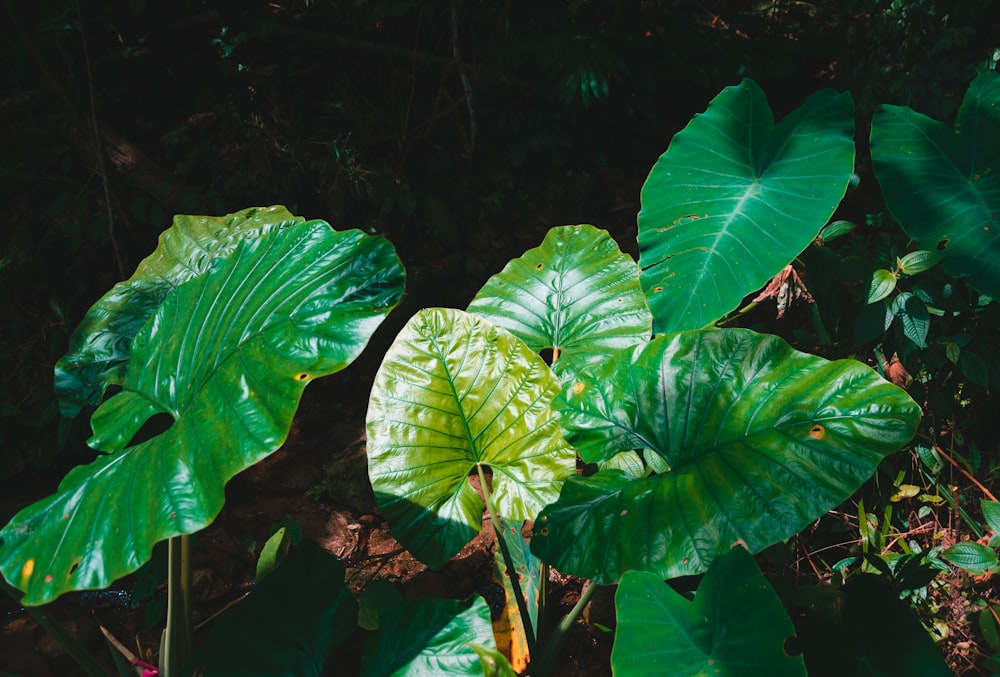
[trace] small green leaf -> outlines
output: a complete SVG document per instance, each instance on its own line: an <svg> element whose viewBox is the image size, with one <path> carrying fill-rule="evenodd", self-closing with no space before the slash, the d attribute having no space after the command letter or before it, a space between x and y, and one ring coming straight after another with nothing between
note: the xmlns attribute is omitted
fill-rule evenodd
<svg viewBox="0 0 1000 677"><path fill-rule="evenodd" d="M893 273L884 269L879 269L873 273L868 292L866 303L871 304L884 299L889 296L896 287L897 279Z"/></svg>
<svg viewBox="0 0 1000 677"><path fill-rule="evenodd" d="M932 475L936 475L943 468L944 464L943 460L932 447L924 445L917 445L915 448L917 454L922 463L926 466Z"/></svg>
<svg viewBox="0 0 1000 677"><path fill-rule="evenodd" d="M945 351L947 359L954 364L957 365L961 354L961 349L957 343L949 341L945 347Z"/></svg>
<svg viewBox="0 0 1000 677"><path fill-rule="evenodd" d="M926 339L930 325L930 317L926 305L915 295L909 292L902 292L893 300L892 311L895 316L899 317L905 336L916 345L921 348L926 348Z"/></svg>
<svg viewBox="0 0 1000 677"><path fill-rule="evenodd" d="M1000 534L1000 502L981 499L981 506L984 518L987 524L995 533Z"/></svg>
<svg viewBox="0 0 1000 677"><path fill-rule="evenodd" d="M909 253L900 258L897 262L897 266L902 273L908 275L913 275L931 268L941 260L942 256L936 252L925 250L919 250Z"/></svg>
<svg viewBox="0 0 1000 677"><path fill-rule="evenodd" d="M997 553L988 547L972 541L964 541L955 544L942 553L942 557L952 564L970 573L980 574L997 565L998 561Z"/></svg>
<svg viewBox="0 0 1000 677"><path fill-rule="evenodd" d="M281 527L265 542L258 560L256 568L255 583L259 582L281 564L287 555L291 546L291 535L285 527Z"/></svg>
<svg viewBox="0 0 1000 677"><path fill-rule="evenodd" d="M983 387L987 387L989 382L989 369L985 360L978 354L970 350L963 350L960 355L958 365L963 374L972 382Z"/></svg>
<svg viewBox="0 0 1000 677"><path fill-rule="evenodd" d="M982 635L992 650L996 651L1000 651L1000 635L994 615L995 610L988 607L978 614L978 624Z"/></svg>
<svg viewBox="0 0 1000 677"><path fill-rule="evenodd" d="M656 575L632 570L624 575L615 597L618 626L611 659L613 674L634 677L658 677L665 674L682 675L738 675L805 676L806 672L802 657L788 655L784 643L795 636L795 628L776 595L745 548L736 547L713 560L692 601L674 590Z"/></svg>
<svg viewBox="0 0 1000 677"><path fill-rule="evenodd" d="M851 232L856 228L856 224L850 221L844 220L839 220L831 223L824 227L820 232L818 236L821 242L826 243L830 242Z"/></svg>

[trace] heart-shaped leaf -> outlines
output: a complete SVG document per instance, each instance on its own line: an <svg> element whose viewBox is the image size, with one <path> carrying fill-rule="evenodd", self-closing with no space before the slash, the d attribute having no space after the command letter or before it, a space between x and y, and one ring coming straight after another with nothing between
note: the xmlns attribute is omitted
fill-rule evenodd
<svg viewBox="0 0 1000 677"><path fill-rule="evenodd" d="M916 240L923 249L943 253L942 267L951 274L968 278L970 284L992 297L1000 297L1000 133L1000 73L988 72L977 77L971 84L960 106L953 128L905 107L882 105L875 112L872 123L871 150L874 171L881 187L889 210L907 234Z"/></svg>
<svg viewBox="0 0 1000 677"><path fill-rule="evenodd" d="M473 644L495 651L489 607L483 598L475 596L466 600L425 599L408 601L382 609L380 616L380 627L367 643L360 672L362 677L400 677L408 675L471 675L479 676L484 674L483 659Z"/></svg>
<svg viewBox="0 0 1000 677"><path fill-rule="evenodd" d="M367 416L369 474L378 505L397 539L416 557L432 567L440 567L481 529L483 502L468 478L480 466L491 469L493 499L500 514L514 520L532 519L542 507L556 498L565 478L575 471L575 452L562 438L557 415L551 410L551 402L559 390L557 380L542 359L511 333L475 315L456 310L436 308L421 311L408 322L389 349L375 378Z"/></svg>
<svg viewBox="0 0 1000 677"><path fill-rule="evenodd" d="M146 562L156 541L199 530L211 522L223 505L225 482L272 452L284 442L303 389L310 379L339 371L357 357L380 322L402 296L403 270L389 242L357 231L336 232L321 221L275 230L254 240L244 240L227 259L217 259L209 272L182 285L166 298L132 342L129 369L122 391L104 402L94 414L92 446L109 453L68 473L56 494L22 510L0 533L0 570L9 581L26 592L23 604L44 604L67 590L102 588ZM175 420L167 431L141 443L126 446L153 413L167 413Z"/></svg>
<svg viewBox="0 0 1000 677"><path fill-rule="evenodd" d="M179 215L174 217L173 226L161 233L157 249L139 264L131 278L117 284L91 307L71 337L67 354L55 366L55 390L64 416L75 417L83 406L99 404L107 385L119 385L124 381L128 367L129 348L134 337L167 295L182 283L207 271L213 259L226 256L244 239L257 237L271 230L305 222L304 218L293 216L283 205L265 208L251 208L221 217Z"/></svg>
<svg viewBox="0 0 1000 677"><path fill-rule="evenodd" d="M854 165L853 104L849 94L825 90L815 94L776 126L762 89L748 79L722 91L703 114L696 116L673 140L653 168L641 192L641 209L638 217L641 278L658 333L705 327L736 307L744 296L761 287L805 248L827 222L846 191Z"/></svg>
<svg viewBox="0 0 1000 677"><path fill-rule="evenodd" d="M631 677L664 675L666 666L673 675L709 675L714 674L788 676L806 674L804 659L786 654L784 643L796 633L779 599L745 549L737 547L713 560L692 601L675 591L654 574L632 571L623 576L615 598L618 623L611 659L613 674Z"/></svg>
<svg viewBox="0 0 1000 677"><path fill-rule="evenodd" d="M356 627L358 604L344 582L345 566L313 542L304 540L265 580L260 580L250 596L225 614L213 625L208 635L187 664L184 675L201 674L219 677L274 676L294 675L304 677L322 675L325 661L335 647L349 638Z"/></svg>
<svg viewBox="0 0 1000 677"><path fill-rule="evenodd" d="M652 319L639 283L639 270L632 258L623 253L607 232L588 225L551 228L540 246L509 262L502 272L490 278L470 304L468 310L506 328L537 352L553 350L553 369L561 375L572 374L588 365L601 362L616 350L647 340L651 334Z"/></svg>
<svg viewBox="0 0 1000 677"><path fill-rule="evenodd" d="M754 553L793 534L847 498L873 471L880 460L913 438L920 415L918 406L900 389L888 383L866 366L850 360L830 361L793 350L780 338L735 329L690 331L656 338L647 344L620 352L601 368L587 369L557 400L568 439L586 462L599 462L625 449L637 449L664 472L638 480L618 471L602 471L590 477L570 477L556 503L547 507L537 519L531 551L563 572L612 584L628 569L651 571L663 578L704 572L714 557L741 541Z"/></svg>

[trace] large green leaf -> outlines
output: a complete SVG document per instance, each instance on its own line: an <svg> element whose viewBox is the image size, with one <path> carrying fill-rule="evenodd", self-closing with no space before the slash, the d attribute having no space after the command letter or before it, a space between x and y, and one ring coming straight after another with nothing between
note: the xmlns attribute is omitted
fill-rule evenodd
<svg viewBox="0 0 1000 677"><path fill-rule="evenodd" d="M972 82L960 106L953 128L905 107L882 105L876 111L872 121L871 150L874 170L883 192L889 210L905 231L924 249L942 251L944 269L959 277L967 277L972 285L990 296L1000 298L1000 128L1000 73L986 72Z"/></svg>
<svg viewBox="0 0 1000 677"><path fill-rule="evenodd" d="M483 598L476 596L464 601L437 599L413 600L384 608L380 614L380 627L366 645L360 673L362 677L399 677L411 675L483 675L485 670L482 657L476 646L495 650L489 607Z"/></svg>
<svg viewBox="0 0 1000 677"><path fill-rule="evenodd" d="M646 570L665 578L704 572L714 557L741 541L754 553L793 534L848 497L873 472L879 460L913 438L919 419L919 407L900 389L884 381L872 369L851 360L830 361L793 350L780 338L735 329L690 331L656 338L647 344L619 353L601 368L586 370L558 399L566 435L585 461L598 462L626 449L641 449L649 465L664 472L638 480L616 470L602 471L591 477L570 477L556 503L547 507L537 519L532 551L564 572L593 579L599 583L614 583L627 569Z"/></svg>
<svg viewBox="0 0 1000 677"><path fill-rule="evenodd" d="M313 542L305 541L294 549L279 567L259 583L248 598L226 613L215 623L186 666L185 674L202 674L214 677L286 676L309 677L323 675L323 666L334 647L348 639L356 628L358 606L353 595L344 583L345 566Z"/></svg>
<svg viewBox="0 0 1000 677"><path fill-rule="evenodd" d="M762 90L749 79L723 90L704 113L696 116L673 140L653 168L642 189L638 236L643 284L657 331L669 332L704 327L736 307L744 296L764 285L807 246L826 223L844 195L854 166L853 105L850 95L826 90L816 93L776 126Z"/></svg>
<svg viewBox="0 0 1000 677"><path fill-rule="evenodd" d="M804 659L786 654L785 642L795 634L794 628L779 599L745 549L737 547L715 559L698 588L693 602L675 591L654 574L634 571L624 575L615 597L618 624L611 659L613 672L618 677L657 676L665 674L684 676L723 674L728 675L806 676Z"/></svg>
<svg viewBox="0 0 1000 677"><path fill-rule="evenodd" d="M304 222L303 218L294 216L282 205L265 208L251 208L221 217L179 215L174 217L173 226L161 233L156 250L140 263L131 278L117 284L91 307L71 337L67 354L55 366L55 390L64 416L76 416L84 405L98 405L108 385L121 385L127 373L129 350L132 340L167 295L180 284L205 272L214 258L227 256L243 239L257 237L271 230Z"/></svg>
<svg viewBox="0 0 1000 677"><path fill-rule="evenodd" d="M320 221L277 230L252 240L244 240L227 259L217 259L209 272L182 285L166 298L132 343L129 370L121 391L104 402L94 414L92 446L108 454L67 474L56 494L22 510L0 533L0 570L9 581L26 592L23 604L42 604L68 590L104 587L147 561L155 542L208 525L223 505L225 483L237 473L275 451L285 439L303 389L311 379L341 370L361 352L374 330L402 295L403 270L389 242L357 231L336 232ZM175 420L165 433L127 447L144 422L155 413L167 413Z"/></svg>
<svg viewBox="0 0 1000 677"><path fill-rule="evenodd" d="M416 557L434 568L442 565L474 537L480 528L484 503L468 479L481 466L491 469L493 497L500 514L514 520L530 519L557 496L564 479L575 471L575 452L561 437L558 418L550 406L560 386L543 360L510 332L474 315L451 309L426 309L411 318L387 352L375 379L367 416L369 474L380 510L388 521L395 537Z"/></svg>
<svg viewBox="0 0 1000 677"><path fill-rule="evenodd" d="M508 329L536 352L553 350L553 368L560 374L572 374L585 366L603 361L612 352L648 339L651 334L652 319L639 283L638 267L630 257L622 252L607 232L588 225L556 227L550 230L540 246L509 262L502 272L490 278L470 304L468 310Z"/></svg>

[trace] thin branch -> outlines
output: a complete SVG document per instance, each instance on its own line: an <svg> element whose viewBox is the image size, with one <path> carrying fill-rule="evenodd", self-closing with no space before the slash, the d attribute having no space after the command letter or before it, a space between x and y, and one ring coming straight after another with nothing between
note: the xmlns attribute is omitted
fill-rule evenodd
<svg viewBox="0 0 1000 677"><path fill-rule="evenodd" d="M980 482L970 473L945 452L938 444L932 443L935 449L940 455L957 469L992 501L996 502L998 499Z"/></svg>
<svg viewBox="0 0 1000 677"><path fill-rule="evenodd" d="M100 132L100 126L97 119L96 100L91 63L83 21L83 15L80 5L79 0L75 0L75 6L84 59L84 63L87 79L91 121L95 142L95 150L104 193L108 224L108 233L119 274L122 279L126 278L125 268L115 233L113 207L107 171L105 164L105 154Z"/></svg>

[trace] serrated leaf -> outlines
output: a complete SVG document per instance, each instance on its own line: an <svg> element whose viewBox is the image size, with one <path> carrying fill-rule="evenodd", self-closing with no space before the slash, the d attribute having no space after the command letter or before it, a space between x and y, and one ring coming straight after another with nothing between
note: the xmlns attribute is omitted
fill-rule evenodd
<svg viewBox="0 0 1000 677"><path fill-rule="evenodd" d="M312 379L339 371L357 357L378 325L403 294L403 270L389 242L357 231L335 232L324 222L311 222L272 231L258 238L242 241L228 258L216 260L207 274L191 279L167 297L132 342L129 371L121 392L106 400L93 415L91 445L107 453L88 465L75 468L63 479L56 494L20 511L0 533L0 572L25 593L22 604L42 604L69 590L103 588L146 562L156 541L199 530L211 522L223 505L225 483L234 475L272 453L284 442L303 389ZM129 447L131 439L153 413L167 414L175 420L166 432Z"/></svg>
<svg viewBox="0 0 1000 677"><path fill-rule="evenodd" d="M848 497L874 470L879 460L911 440L919 420L919 408L902 390L884 381L866 366L850 360L830 361L795 351L778 338L735 329L691 331L656 338L647 344L618 353L602 367L588 369L557 399L567 438L586 462L596 462L628 449L646 449L647 459L658 455L668 470L655 476L637 480L617 471L602 471L590 477L569 477L557 502L546 507L537 519L531 551L563 572L612 584L627 569L650 571L663 578L704 572L713 558L741 541L754 553L793 534Z"/></svg>
<svg viewBox="0 0 1000 677"><path fill-rule="evenodd" d="M303 223L305 219L292 215L283 205L265 208L250 208L220 217L179 215L174 217L172 226L160 235L157 249L140 263L130 278L117 284L90 308L70 339L68 352L57 363L55 369L55 390L63 415L72 418L86 405L97 405L108 385L120 385L127 375L129 348L134 337L168 294L184 282L205 273L215 258L227 256L242 240L256 238L272 230Z"/></svg>
<svg viewBox="0 0 1000 677"><path fill-rule="evenodd" d="M873 304L886 298L895 290L897 279L893 273L884 269L879 269L873 272L868 291L866 301L867 304Z"/></svg>
<svg viewBox="0 0 1000 677"><path fill-rule="evenodd" d="M968 572L976 574L982 573L998 564L998 559L996 551L973 541L962 541L953 545L941 553L942 557L950 563Z"/></svg>
<svg viewBox="0 0 1000 677"><path fill-rule="evenodd" d="M905 336L917 346L921 348L927 348L926 339L930 325L930 316L926 306L920 298L909 292L902 292L893 300L892 311L895 316L899 317Z"/></svg>
<svg viewBox="0 0 1000 677"><path fill-rule="evenodd" d="M736 307L743 298L766 283L813 241L844 195L854 167L853 104L850 95L826 90L816 93L777 125L762 90L753 82L745 79L740 85L726 88L674 138L652 169L642 189L638 220L641 279L658 333L705 327Z"/></svg>
<svg viewBox="0 0 1000 677"><path fill-rule="evenodd" d="M736 547L715 559L698 588L692 601L675 591L655 575L644 572L629 572L624 575L615 596L618 625L611 659L614 675L657 677L666 673L680 675L710 675L715 674L787 676L807 674L802 656L790 656L785 649L785 642L794 638L795 629L781 602L745 549Z"/></svg>
<svg viewBox="0 0 1000 677"><path fill-rule="evenodd" d="M872 120L871 149L874 172L881 186L889 210L908 235L916 240L921 248L943 254L942 267L951 274L967 278L972 286L991 296L1000 297L1000 228L996 225L1000 210L1000 106L1000 73L988 72L976 77L966 92L952 128L906 107L883 105L876 110Z"/></svg>
<svg viewBox="0 0 1000 677"><path fill-rule="evenodd" d="M502 272L491 277L469 305L468 311L506 328L536 352L553 349L553 369L561 375L572 374L589 365L601 362L612 352L648 339L651 334L652 318L639 282L639 270L632 258L623 253L607 232L588 225L551 228L540 246L509 262Z"/></svg>
<svg viewBox="0 0 1000 677"><path fill-rule="evenodd" d="M557 379L541 358L510 332L475 315L456 310L436 308L421 311L407 323L385 355L372 390L367 417L369 475L381 513L385 516L395 537L416 557L432 567L440 567L480 531L483 503L468 477L480 466L491 471L493 498L499 513L512 520L532 519L542 507L556 498L565 478L575 472L575 451L563 440L558 419L550 404L559 390Z"/></svg>

